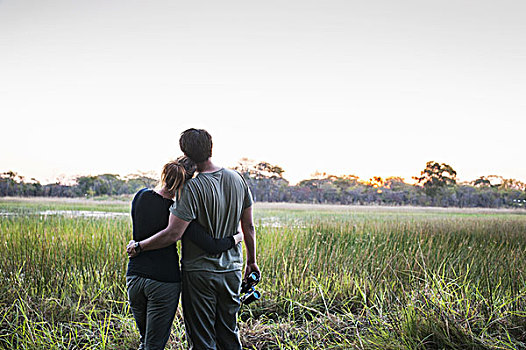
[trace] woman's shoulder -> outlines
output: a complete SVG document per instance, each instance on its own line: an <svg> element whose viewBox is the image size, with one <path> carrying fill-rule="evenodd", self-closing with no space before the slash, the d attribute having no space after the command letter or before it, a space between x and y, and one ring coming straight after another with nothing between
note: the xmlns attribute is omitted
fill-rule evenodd
<svg viewBox="0 0 526 350"><path fill-rule="evenodd" d="M143 188L136 193L134 198L132 202L132 207L141 206L139 207L149 206L147 207L154 206L169 206L173 204L173 200L165 198L158 193L154 190L149 188Z"/></svg>
<svg viewBox="0 0 526 350"><path fill-rule="evenodd" d="M146 200L167 200L164 198L154 190L150 188L144 188L136 192L133 201L134 202Z"/></svg>
<svg viewBox="0 0 526 350"><path fill-rule="evenodd" d="M136 193L134 197L134 198L138 198L144 195L144 194L148 194L153 191L154 190L152 190L148 188L143 188L136 192Z"/></svg>
<svg viewBox="0 0 526 350"><path fill-rule="evenodd" d="M143 188L136 193L135 197L138 198L147 198L150 200L154 200L168 203L172 203L174 201L171 199L163 197L160 193L159 194L156 190L149 188Z"/></svg>

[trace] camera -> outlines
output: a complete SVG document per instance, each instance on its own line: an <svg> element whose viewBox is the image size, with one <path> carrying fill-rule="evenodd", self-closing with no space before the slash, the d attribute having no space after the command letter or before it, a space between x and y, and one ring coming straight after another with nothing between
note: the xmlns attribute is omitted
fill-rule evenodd
<svg viewBox="0 0 526 350"><path fill-rule="evenodd" d="M260 275L256 272L252 272L242 283L241 288L241 293L244 294L240 299L242 304L247 305L261 298L261 293L255 289L255 285L259 284L260 279Z"/></svg>

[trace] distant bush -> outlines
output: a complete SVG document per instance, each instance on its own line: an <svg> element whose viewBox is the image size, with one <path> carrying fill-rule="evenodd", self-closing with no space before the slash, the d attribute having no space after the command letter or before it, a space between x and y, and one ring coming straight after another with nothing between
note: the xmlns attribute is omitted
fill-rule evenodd
<svg viewBox="0 0 526 350"><path fill-rule="evenodd" d="M284 172L281 167L271 165L265 162L250 162L243 160L235 169L245 178L252 192L255 201L269 202L319 203L350 205L422 206L506 208L526 208L526 185L518 180L502 178L494 175L480 178L468 183L458 183L453 180L432 188L424 183L409 184L399 177L391 177L387 178L375 177L365 181L353 175L336 176L327 174L315 174L312 178L304 180L293 186L282 176ZM123 178L114 174L104 174L92 176L78 176L73 184L67 185L60 182L42 185L35 179L28 180L14 172L10 171L0 174L0 196L84 197L130 195L145 187L155 187L157 180L144 174L127 175Z"/></svg>

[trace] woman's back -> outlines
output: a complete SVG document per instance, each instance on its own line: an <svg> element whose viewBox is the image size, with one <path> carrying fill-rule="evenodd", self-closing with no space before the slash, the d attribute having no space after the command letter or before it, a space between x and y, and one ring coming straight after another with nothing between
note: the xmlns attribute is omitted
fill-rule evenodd
<svg viewBox="0 0 526 350"><path fill-rule="evenodd" d="M165 198L153 190L145 188L139 191L135 196L132 202L131 212L133 225L133 240L138 241L143 240L162 230L168 225L169 215L169 208L173 204L173 200ZM143 252L136 257L130 259L128 266L127 276L131 276L135 275L163 282L180 282L180 278L179 259L176 244L173 244L168 247L156 250Z"/></svg>

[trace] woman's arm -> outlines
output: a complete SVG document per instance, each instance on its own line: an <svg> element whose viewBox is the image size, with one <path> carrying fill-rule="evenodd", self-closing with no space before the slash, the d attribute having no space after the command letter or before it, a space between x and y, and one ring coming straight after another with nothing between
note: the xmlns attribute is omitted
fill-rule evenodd
<svg viewBox="0 0 526 350"><path fill-rule="evenodd" d="M232 248L243 239L243 235L240 232L233 236L224 238L213 238L206 230L206 229L194 220L189 225L183 235L188 238L195 244L200 248L210 254L217 254L228 250Z"/></svg>

